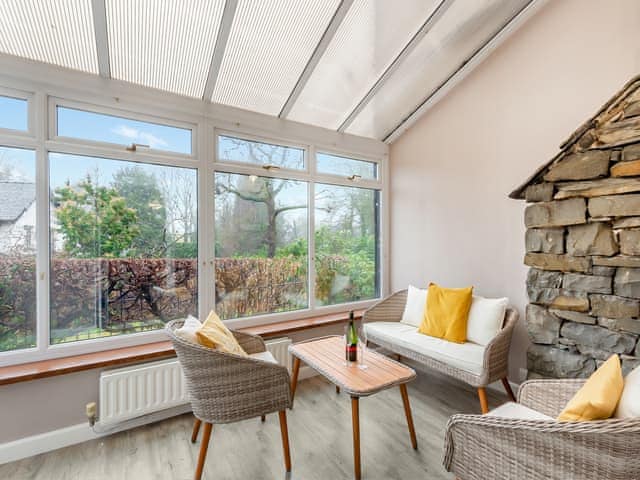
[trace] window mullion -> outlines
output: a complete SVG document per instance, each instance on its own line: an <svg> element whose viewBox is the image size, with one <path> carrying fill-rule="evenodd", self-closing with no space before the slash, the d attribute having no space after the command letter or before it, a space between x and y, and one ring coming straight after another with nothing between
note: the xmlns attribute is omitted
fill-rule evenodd
<svg viewBox="0 0 640 480"><path fill-rule="evenodd" d="M315 289L316 282L315 261L315 183L313 180L308 183L308 247L308 265L309 279L308 283L309 287L308 298L310 310L315 310L316 306ZM309 171L312 179L314 178L316 170L316 150L314 146L309 146L308 153Z"/></svg>
<svg viewBox="0 0 640 480"><path fill-rule="evenodd" d="M39 352L45 352L49 349L50 337L49 292L50 288L50 272L49 251L50 247L49 220L49 178L48 153L44 145L47 134L48 119L47 110L47 96L39 91L34 97L34 123L36 139L38 144L36 151L36 300L37 304L36 323L37 348Z"/></svg>

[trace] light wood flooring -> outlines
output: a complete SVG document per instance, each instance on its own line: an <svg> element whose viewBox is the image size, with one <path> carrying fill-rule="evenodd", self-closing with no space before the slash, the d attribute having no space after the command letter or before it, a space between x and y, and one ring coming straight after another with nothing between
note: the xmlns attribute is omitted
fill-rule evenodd
<svg viewBox="0 0 640 480"><path fill-rule="evenodd" d="M351 413L349 396L336 393L335 388L320 376L299 382L294 409L288 412L288 418L293 470L289 477L285 474L277 413L268 416L264 424L258 418L234 424L214 426L203 478L207 480L239 479L248 480L276 479L305 480L353 479ZM441 463L445 425L449 416L455 413L479 413L480 409L475 389L437 373L421 373L408 387L418 441L418 450L412 450L399 389L394 388L360 400L360 405L363 479L377 480L452 479L451 475L444 471ZM0 466L0 479L31 480L108 480L192 479L200 445L189 442L194 417L188 414L153 424ZM488 389L490 408L507 401L506 396Z"/></svg>

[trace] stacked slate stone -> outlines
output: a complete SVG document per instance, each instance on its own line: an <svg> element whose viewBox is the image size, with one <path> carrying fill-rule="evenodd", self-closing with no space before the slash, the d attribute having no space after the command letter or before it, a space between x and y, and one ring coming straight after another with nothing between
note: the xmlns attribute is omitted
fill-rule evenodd
<svg viewBox="0 0 640 480"><path fill-rule="evenodd" d="M527 279L529 302L526 312L526 324L532 344L528 352L529 377L587 377L614 352L620 355L624 371L628 372L640 363L640 77L633 80L563 144L559 154L535 173L527 182L511 194L512 198L525 198L529 204L525 210L526 240L525 264L530 267Z"/></svg>

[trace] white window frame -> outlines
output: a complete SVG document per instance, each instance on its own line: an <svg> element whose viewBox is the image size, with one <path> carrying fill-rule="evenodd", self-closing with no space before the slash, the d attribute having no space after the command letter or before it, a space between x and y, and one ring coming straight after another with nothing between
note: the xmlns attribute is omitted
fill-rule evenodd
<svg viewBox="0 0 640 480"><path fill-rule="evenodd" d="M369 188L380 190L380 261L379 267L380 295L388 294L388 189L385 182L387 167L385 147L381 143L236 109L202 102L115 81L105 84L103 79L46 65L0 58L0 65L11 64L12 77L0 72L0 95L28 99L29 131L0 129L0 146L31 149L36 152L36 181L37 199L36 240L38 247L36 254L37 345L33 348L0 352L0 366L57 358L166 340L166 335L161 330L50 345L49 312L50 265L49 248L49 152L73 154L175 167L196 168L198 179L198 309L201 317L215 307L214 220L215 207L214 186L215 171L219 171L307 181L309 186L308 219L309 277L314 280L314 185L318 183ZM192 132L192 155L187 155L150 149L129 152L122 145L56 136L56 109L57 105L182 128L190 128ZM217 158L217 133L261 142L304 149L305 170L280 169L270 172L259 165L219 162ZM315 169L315 150L378 163L378 179L354 182L342 176L318 174ZM314 303L314 284L310 282L309 305L307 309L226 320L227 325L237 328L364 308L376 302L372 300L318 307ZM40 82L36 78L47 78L46 83Z"/></svg>
<svg viewBox="0 0 640 480"><path fill-rule="evenodd" d="M145 147L136 152L138 157L161 158L176 160L183 159L188 161L198 158L196 131L197 124L150 116L125 110L88 104L83 102L74 101L61 98L49 97L49 121L48 138L63 143L93 146L97 148L114 149L126 149L129 145L72 137L58 136L58 118L57 111L58 107L115 117L170 127L191 131L191 153L189 154Z"/></svg>
<svg viewBox="0 0 640 480"><path fill-rule="evenodd" d="M379 223L382 227L384 185L381 179L381 160L343 152L339 153L323 148L317 149L314 145L292 142L288 140L271 137L267 138L241 131L237 132L224 129L213 128L213 136L215 145L213 166L215 172L237 174L306 182L308 187L307 216L308 270L308 307L287 312L268 313L251 316L225 320L225 323L236 328L259 325L311 316L329 314L368 307L384 295L386 266L383 261L383 244L385 236L381 227L378 241L379 255L378 275L380 286L380 296L374 299L320 306L316 305L315 293L315 188L317 184L326 184L347 187L361 188L380 191ZM218 156L218 136L236 137L242 140L266 143L303 150L306 169L302 170L282 168L273 171L265 169L260 165L240 162L219 161ZM324 153L330 153L354 159L377 163L378 178L376 180L364 179L353 181L344 176L329 174L317 174L316 169L316 154L318 150Z"/></svg>
<svg viewBox="0 0 640 480"><path fill-rule="evenodd" d="M0 128L0 132L13 136L22 137L35 137L35 123L34 100L34 94L30 92L4 87L0 86L0 96L19 100L23 100L27 102L27 130Z"/></svg>

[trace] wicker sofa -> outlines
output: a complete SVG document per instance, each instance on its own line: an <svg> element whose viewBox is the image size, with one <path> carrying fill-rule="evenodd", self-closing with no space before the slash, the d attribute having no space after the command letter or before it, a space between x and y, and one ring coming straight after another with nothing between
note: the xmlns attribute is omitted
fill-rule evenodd
<svg viewBox="0 0 640 480"><path fill-rule="evenodd" d="M609 480L640 479L640 418L616 419L585 422L559 422L555 420L566 404L581 387L586 380L564 379L560 380L531 380L523 383L518 392L518 404L550 417L546 419L518 418L490 415L455 415L450 418L446 429L444 466L460 480L515 479L524 480L605 479Z"/></svg>
<svg viewBox="0 0 640 480"><path fill-rule="evenodd" d="M434 339L430 346L430 337L416 333L414 328L400 323L407 300L407 290L401 290L391 295L364 312L363 319L368 342L378 345L398 355L412 360L443 373L461 380L477 388L482 413L487 413L488 407L485 387L500 379L511 399L516 400L507 379L509 349L513 330L519 314L513 308L507 308L501 330L497 334L486 346L471 343L459 344Z"/></svg>

